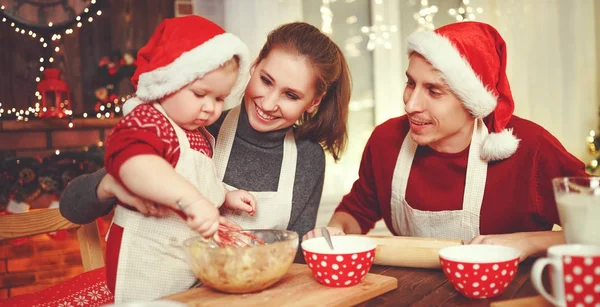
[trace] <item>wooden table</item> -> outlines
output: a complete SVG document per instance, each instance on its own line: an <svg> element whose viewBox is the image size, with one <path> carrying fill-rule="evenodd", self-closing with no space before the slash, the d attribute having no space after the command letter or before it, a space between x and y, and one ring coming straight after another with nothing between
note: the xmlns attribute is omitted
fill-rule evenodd
<svg viewBox="0 0 600 307"><path fill-rule="evenodd" d="M480 300L467 298L458 293L447 279L441 269L422 269L375 265L368 272L396 278L398 286L396 289L362 303L357 306L488 306L495 302L504 301L502 305L496 307L506 306L506 300L521 298L533 298L533 300L510 302L510 306L546 307L551 305L542 299L532 285L529 278L532 265L535 259L530 259L520 264L518 271L513 281L501 296L492 299ZM189 296L191 290L173 295L178 296L183 295L182 302L186 302L185 294ZM323 306L327 306L327 302L323 300Z"/></svg>
<svg viewBox="0 0 600 307"><path fill-rule="evenodd" d="M531 267L533 263L534 259L521 263L514 280L501 296L492 299L484 300L479 300L469 299L458 293L447 279L442 271L438 269L421 269L394 267L388 266L373 266L369 272L397 278L398 282L398 288L394 290L363 303L357 306L477 306L489 306L492 302L524 297L529 297L539 295L529 280ZM546 303L540 306L548 306Z"/></svg>

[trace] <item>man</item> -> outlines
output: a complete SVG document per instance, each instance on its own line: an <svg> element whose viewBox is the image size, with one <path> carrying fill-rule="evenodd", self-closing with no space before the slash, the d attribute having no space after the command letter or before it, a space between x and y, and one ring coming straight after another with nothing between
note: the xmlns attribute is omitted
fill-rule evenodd
<svg viewBox="0 0 600 307"><path fill-rule="evenodd" d="M551 182L553 178L563 176L586 176L583 164L565 150L563 146L548 132L536 124L512 115L514 104L506 72L506 46L500 34L491 26L476 22L462 22L444 26L433 32L416 32L408 38L409 65L406 74L408 79L403 98L407 115L392 119L375 128L364 151L359 172L359 178L337 208L327 227L335 234L367 233L382 217L393 235L460 239L466 242L510 245L522 250L522 258L544 251L550 245L564 242L563 232L551 232L553 225L559 223ZM312 231L304 237L311 237L320 232Z"/></svg>

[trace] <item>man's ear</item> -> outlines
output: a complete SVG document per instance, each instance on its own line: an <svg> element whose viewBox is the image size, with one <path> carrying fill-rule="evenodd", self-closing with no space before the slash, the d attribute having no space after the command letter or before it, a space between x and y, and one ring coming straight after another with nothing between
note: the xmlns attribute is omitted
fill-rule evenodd
<svg viewBox="0 0 600 307"><path fill-rule="evenodd" d="M322 94L314 98L310 105L307 109L306 112L311 113L311 114L317 109L326 93L327 92L323 92Z"/></svg>

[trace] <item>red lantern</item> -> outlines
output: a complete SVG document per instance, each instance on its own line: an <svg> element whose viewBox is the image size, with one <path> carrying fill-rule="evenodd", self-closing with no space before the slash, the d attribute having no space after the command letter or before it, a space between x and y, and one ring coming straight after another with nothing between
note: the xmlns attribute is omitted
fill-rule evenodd
<svg viewBox="0 0 600 307"><path fill-rule="evenodd" d="M47 68L43 73L43 80L38 83L37 89L41 96L40 117L45 118L51 118L56 117L61 118L67 115L65 111L71 110L70 95L68 85L64 80L60 79L61 73L59 69L55 68Z"/></svg>

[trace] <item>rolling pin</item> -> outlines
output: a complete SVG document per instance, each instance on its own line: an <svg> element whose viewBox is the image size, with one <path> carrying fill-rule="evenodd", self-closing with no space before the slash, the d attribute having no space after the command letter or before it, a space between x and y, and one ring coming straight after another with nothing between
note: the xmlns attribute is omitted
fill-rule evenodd
<svg viewBox="0 0 600 307"><path fill-rule="evenodd" d="M440 264L438 251L443 248L462 244L461 240L426 238L395 236L379 236L357 235L363 237L367 237L376 241L377 245L375 255L374 264L406 267L423 268L441 268Z"/></svg>

